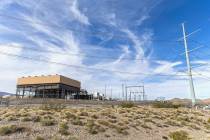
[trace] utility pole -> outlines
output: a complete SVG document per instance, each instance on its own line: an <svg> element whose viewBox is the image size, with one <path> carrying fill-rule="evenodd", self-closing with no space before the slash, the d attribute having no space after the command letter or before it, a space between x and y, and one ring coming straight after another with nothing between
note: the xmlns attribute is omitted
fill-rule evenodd
<svg viewBox="0 0 210 140"><path fill-rule="evenodd" d="M105 85L105 94L104 95L106 100L106 83Z"/></svg>
<svg viewBox="0 0 210 140"><path fill-rule="evenodd" d="M186 59L186 61L188 69L188 73L189 79L190 89L192 101L192 106L195 106L196 102L195 95L194 85L193 82L192 73L190 61L188 49L186 35L184 23L182 23L183 35L185 49Z"/></svg>
<svg viewBox="0 0 210 140"><path fill-rule="evenodd" d="M124 100L124 84L122 84L122 100Z"/></svg>
<svg viewBox="0 0 210 140"><path fill-rule="evenodd" d="M139 95L139 101L141 101L141 95Z"/></svg>
<svg viewBox="0 0 210 140"><path fill-rule="evenodd" d="M112 99L112 88L110 89L111 95L111 101Z"/></svg>
<svg viewBox="0 0 210 140"><path fill-rule="evenodd" d="M144 82L142 87L143 89L142 94L143 92L143 102L145 99L145 93Z"/></svg>
<svg viewBox="0 0 210 140"><path fill-rule="evenodd" d="M134 95L134 100L136 103L136 92Z"/></svg>
<svg viewBox="0 0 210 140"><path fill-rule="evenodd" d="M126 95L125 99L127 102L127 85L125 89L126 89L126 91L125 95L126 93L125 97Z"/></svg>

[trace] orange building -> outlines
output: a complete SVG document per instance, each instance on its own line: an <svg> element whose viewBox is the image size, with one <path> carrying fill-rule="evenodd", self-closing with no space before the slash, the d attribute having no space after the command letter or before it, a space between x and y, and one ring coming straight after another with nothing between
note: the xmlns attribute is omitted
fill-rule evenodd
<svg viewBox="0 0 210 140"><path fill-rule="evenodd" d="M79 81L71 79L61 75L50 75L46 76L36 76L32 77L30 76L26 77L18 78L17 83L17 88L16 95L17 97L21 97L23 98L25 96L31 97L52 98L59 98L64 99L68 97L74 97L72 98L80 97L81 85L81 84Z"/></svg>

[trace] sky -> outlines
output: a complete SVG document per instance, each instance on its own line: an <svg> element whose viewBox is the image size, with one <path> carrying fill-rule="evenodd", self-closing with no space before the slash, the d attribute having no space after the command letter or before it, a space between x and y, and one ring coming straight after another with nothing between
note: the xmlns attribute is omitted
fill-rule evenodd
<svg viewBox="0 0 210 140"><path fill-rule="evenodd" d="M192 66L196 97L200 99L206 98L210 98L210 66L210 42L209 38L210 34L210 6L209 8L210 1L180 0L173 1L163 0L101 0L35 0L31 1L25 0L0 0L0 82L0 91L15 93L17 78L25 76L46 75L60 74L81 81L83 89L86 89L89 93L96 92L105 93L105 84L107 88L106 94L110 97L122 98L122 84L129 86L136 85L144 85L146 94L148 99L155 99L158 97L164 97L168 99L175 98L190 98L189 85L187 74L187 69L184 51L183 35L181 23L185 23L185 26L187 34L197 31L187 38L188 45L190 52L190 58ZM139 91L139 89L130 89L130 91Z"/></svg>

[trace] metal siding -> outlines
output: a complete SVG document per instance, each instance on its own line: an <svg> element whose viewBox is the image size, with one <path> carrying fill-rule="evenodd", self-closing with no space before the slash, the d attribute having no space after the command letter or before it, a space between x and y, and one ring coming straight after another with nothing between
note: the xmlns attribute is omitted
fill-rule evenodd
<svg viewBox="0 0 210 140"><path fill-rule="evenodd" d="M81 84L80 82L66 77L59 75L50 75L48 76L42 76L28 77L18 78L17 84L18 86L25 85L29 85L44 84L55 84L59 83L64 84L71 86L76 87L80 89Z"/></svg>

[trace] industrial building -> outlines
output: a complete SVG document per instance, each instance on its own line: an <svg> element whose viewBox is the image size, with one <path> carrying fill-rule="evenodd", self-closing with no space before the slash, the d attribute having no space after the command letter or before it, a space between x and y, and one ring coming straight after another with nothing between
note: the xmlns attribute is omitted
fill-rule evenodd
<svg viewBox="0 0 210 140"><path fill-rule="evenodd" d="M49 75L47 76L36 76L32 77L30 76L26 77L18 78L17 83L16 97L19 98L29 97L30 98L48 98L67 99L90 99L92 98L90 94L89 96L88 93L83 90L81 90L81 82L78 81L61 75Z"/></svg>

